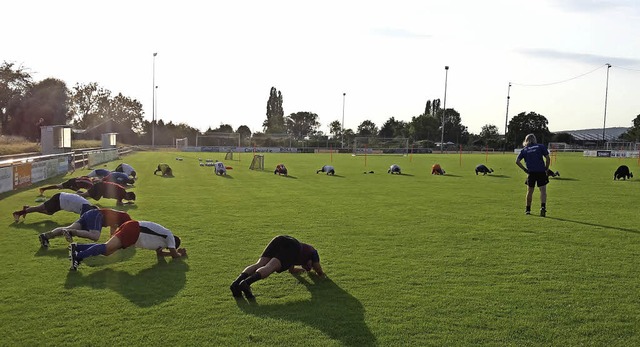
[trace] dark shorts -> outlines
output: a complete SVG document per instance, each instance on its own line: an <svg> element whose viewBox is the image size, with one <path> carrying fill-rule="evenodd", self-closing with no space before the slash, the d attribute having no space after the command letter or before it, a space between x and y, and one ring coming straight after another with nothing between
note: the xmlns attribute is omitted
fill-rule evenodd
<svg viewBox="0 0 640 347"><path fill-rule="evenodd" d="M540 187L544 186L549 183L549 179L546 173L547 172L531 172L533 173L529 173L525 183L527 185L530 187L535 187L536 185Z"/></svg>
<svg viewBox="0 0 640 347"><path fill-rule="evenodd" d="M78 190L77 187L75 178L72 178L66 181L61 184L62 188L67 189L74 190Z"/></svg>
<svg viewBox="0 0 640 347"><path fill-rule="evenodd" d="M60 193L56 193L48 200L44 202L44 206L48 214L53 214L61 210L60 203Z"/></svg>
<svg viewBox="0 0 640 347"><path fill-rule="evenodd" d="M82 214L80 218L77 222L80 223L82 230L94 230L101 231L103 224L103 217L101 212L97 209L92 209Z"/></svg>
<svg viewBox="0 0 640 347"><path fill-rule="evenodd" d="M281 268L276 272L282 272L287 270L292 266L293 266L299 255L301 246L298 240L289 236L284 236L277 236L270 242L262 253L261 257L274 258L278 259L281 263Z"/></svg>

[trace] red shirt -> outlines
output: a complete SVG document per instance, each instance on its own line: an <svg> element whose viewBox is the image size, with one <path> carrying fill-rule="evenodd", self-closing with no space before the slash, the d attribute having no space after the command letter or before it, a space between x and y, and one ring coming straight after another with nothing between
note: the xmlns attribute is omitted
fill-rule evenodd
<svg viewBox="0 0 640 347"><path fill-rule="evenodd" d="M115 199L120 200L125 199L126 191L123 187L118 184L110 182L105 182L99 181L94 184L92 188L87 191L90 197L94 199L94 200L98 200L103 197Z"/></svg>
<svg viewBox="0 0 640 347"><path fill-rule="evenodd" d="M106 208L99 208L100 211L103 217L103 226L116 227L120 226L127 221L132 220L128 213L112 209Z"/></svg>

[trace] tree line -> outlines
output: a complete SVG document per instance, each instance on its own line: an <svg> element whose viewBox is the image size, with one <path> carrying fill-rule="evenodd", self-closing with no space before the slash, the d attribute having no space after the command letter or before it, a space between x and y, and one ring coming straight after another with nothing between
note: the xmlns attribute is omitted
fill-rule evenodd
<svg viewBox="0 0 640 347"><path fill-rule="evenodd" d="M547 118L534 112L522 112L511 118L508 124L506 137L500 134L497 125L485 124L478 135L469 133L467 127L463 125L460 113L453 108L442 109L440 99L427 100L423 112L412 117L410 121L397 120L393 115L379 127L372 120L365 119L355 129L344 129L339 120L330 121L328 135L321 131L317 113L301 111L284 116L282 92L272 87L266 104L266 118L262 125L262 132L252 133L248 126L242 125L235 130L228 124L222 124L216 128L209 127L204 133L185 123L176 124L159 120L153 123L144 119L143 105L138 101L120 93L114 93L95 82L84 84L78 83L70 89L61 79L49 78L35 83L27 68L5 61L0 67L0 133L4 135L15 135L38 141L41 126L67 124L77 129L92 129L110 121L125 132L120 139L130 144L147 144L151 142L151 133L155 132L155 143L159 145L172 145L176 138L189 138L189 143L194 144L196 136L217 133L239 133L245 146L264 138L285 136L311 144L347 147L357 137L408 138L413 146L431 148L439 146L444 125L444 143L452 143L470 146L511 149L519 146L519 142L527 133L534 133L541 143L556 142L573 142L571 135L566 133L550 133ZM620 139L628 141L640 141L640 113L633 121L633 125Z"/></svg>

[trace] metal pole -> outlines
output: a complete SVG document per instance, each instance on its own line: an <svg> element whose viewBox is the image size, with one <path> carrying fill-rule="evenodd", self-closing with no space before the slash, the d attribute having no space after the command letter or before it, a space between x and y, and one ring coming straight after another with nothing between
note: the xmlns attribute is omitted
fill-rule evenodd
<svg viewBox="0 0 640 347"><path fill-rule="evenodd" d="M509 107L510 95L510 89L512 85L511 82L509 82L508 87L508 91L506 107L505 124L505 137L503 150L503 154L504 154L506 150L507 140L507 134L508 130L507 126L508 118Z"/></svg>
<svg viewBox="0 0 640 347"><path fill-rule="evenodd" d="M603 144L603 149L605 146L606 124L607 106L608 92L609 74L609 70L611 66L611 64L606 63L607 69L606 82L605 97L604 112L603 133L603 138L602 136Z"/></svg>
<svg viewBox="0 0 640 347"><path fill-rule="evenodd" d="M155 84L155 58L157 55L157 53L153 53L153 75L152 79L153 85L153 98L152 102L153 106L152 111L152 147L155 147L155 115L156 109L155 111L156 97L156 88L157 88Z"/></svg>
<svg viewBox="0 0 640 347"><path fill-rule="evenodd" d="M449 66L445 66L445 79L444 100L443 105L442 124L441 141L440 145L441 149L441 154L443 153L444 145L444 132L445 120L446 104L447 86L448 72Z"/></svg>
<svg viewBox="0 0 640 347"><path fill-rule="evenodd" d="M344 146L344 121L345 105L345 101L346 93L343 93L343 109L341 131L341 147L343 150Z"/></svg>

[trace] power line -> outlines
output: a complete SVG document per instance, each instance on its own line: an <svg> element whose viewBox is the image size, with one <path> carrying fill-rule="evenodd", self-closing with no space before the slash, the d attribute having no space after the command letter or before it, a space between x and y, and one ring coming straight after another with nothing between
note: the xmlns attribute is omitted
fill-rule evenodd
<svg viewBox="0 0 640 347"><path fill-rule="evenodd" d="M612 67L613 67L625 70L630 71L640 72L640 69L629 68L615 65L612 65Z"/></svg>
<svg viewBox="0 0 640 347"><path fill-rule="evenodd" d="M528 87L536 87L547 86L564 83L570 81L577 79L595 72L603 68L608 66L610 64L605 64L593 70L583 74L567 79L559 81L541 84L531 84L511 83L514 85Z"/></svg>

